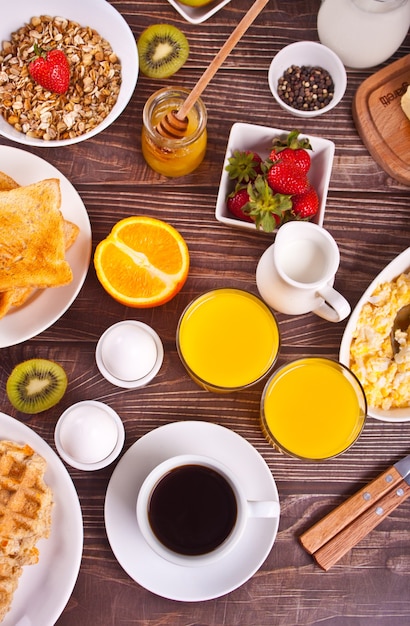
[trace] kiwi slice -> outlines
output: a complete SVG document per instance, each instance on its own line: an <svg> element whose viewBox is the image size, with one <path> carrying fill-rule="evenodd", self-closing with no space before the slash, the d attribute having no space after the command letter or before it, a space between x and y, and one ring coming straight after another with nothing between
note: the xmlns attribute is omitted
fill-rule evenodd
<svg viewBox="0 0 410 626"><path fill-rule="evenodd" d="M189 54L189 46L187 38L177 27L167 24L156 24L150 26L142 32L138 40L137 44L140 68L141 72L147 76L153 78L166 78L171 76L183 66L187 59Z"/></svg>
<svg viewBox="0 0 410 626"><path fill-rule="evenodd" d="M9 399L14 408L24 413L31 414L35 414L47 410L59 402L65 393L67 386L67 377L63 368L58 364L52 361L46 359L34 358L23 362L15 366L8 379L6 385L6 391Z"/></svg>

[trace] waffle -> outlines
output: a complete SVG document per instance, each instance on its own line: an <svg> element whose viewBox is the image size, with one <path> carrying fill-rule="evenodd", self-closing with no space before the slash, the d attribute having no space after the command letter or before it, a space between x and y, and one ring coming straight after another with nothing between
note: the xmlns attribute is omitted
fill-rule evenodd
<svg viewBox="0 0 410 626"><path fill-rule="evenodd" d="M49 537L51 523L52 495L51 489L45 484L43 477L47 467L45 459L38 454L27 444L20 445L16 443L2 440L0 444L0 622L10 608L14 592L17 587L23 566L38 563L39 553L36 545L39 539Z"/></svg>
<svg viewBox="0 0 410 626"><path fill-rule="evenodd" d="M6 557L0 559L0 621L3 621L11 605L14 593L17 588L22 571L22 567L16 564L13 559Z"/></svg>

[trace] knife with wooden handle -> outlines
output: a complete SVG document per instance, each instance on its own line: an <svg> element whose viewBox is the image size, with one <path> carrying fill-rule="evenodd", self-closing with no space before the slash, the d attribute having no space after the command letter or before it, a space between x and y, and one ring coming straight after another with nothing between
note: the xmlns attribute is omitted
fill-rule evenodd
<svg viewBox="0 0 410 626"><path fill-rule="evenodd" d="M322 568L327 570L374 528L410 495L410 454L380 475L313 526L300 537L301 544L315 559Z"/></svg>

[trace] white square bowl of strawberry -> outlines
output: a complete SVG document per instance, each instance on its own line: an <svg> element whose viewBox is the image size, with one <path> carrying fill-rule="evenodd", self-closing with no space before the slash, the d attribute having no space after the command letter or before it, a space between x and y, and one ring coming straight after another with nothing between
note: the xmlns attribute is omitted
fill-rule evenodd
<svg viewBox="0 0 410 626"><path fill-rule="evenodd" d="M281 224L291 220L309 220L321 226L323 225L327 197L335 149L335 145L332 141L318 137L300 134L296 129L291 131L244 123L235 123L231 129L228 141L216 204L215 216L218 221L230 226L251 230L274 232Z"/></svg>

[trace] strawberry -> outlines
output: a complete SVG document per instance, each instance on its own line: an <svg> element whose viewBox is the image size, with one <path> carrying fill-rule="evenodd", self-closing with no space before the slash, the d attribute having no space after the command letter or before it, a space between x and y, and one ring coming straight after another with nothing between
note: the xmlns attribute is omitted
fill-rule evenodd
<svg viewBox="0 0 410 626"><path fill-rule="evenodd" d="M70 70L67 58L63 51L56 49L49 51L43 51L35 44L36 58L29 63L29 72L32 78L39 84L47 90L62 94L68 90L70 78Z"/></svg>
<svg viewBox="0 0 410 626"><path fill-rule="evenodd" d="M311 159L307 150L312 150L311 144L308 138L299 139L299 130L292 130L285 139L277 138L273 141L273 148L269 157L272 162L276 162L281 157L291 161L305 173L309 171L311 163Z"/></svg>
<svg viewBox="0 0 410 626"><path fill-rule="evenodd" d="M297 167L302 170L306 175L309 170L311 163L311 157L305 149L301 148L293 149L287 148L284 150L292 150L294 162Z"/></svg>
<svg viewBox="0 0 410 626"><path fill-rule="evenodd" d="M248 183L247 187L242 187L238 186L228 197L227 202L228 209L238 218L249 222L254 222L257 228L260 228L266 232L272 232L281 224L288 219L288 214L293 206L290 195L275 194L269 186L263 176L259 174L253 183Z"/></svg>
<svg viewBox="0 0 410 626"><path fill-rule="evenodd" d="M298 219L305 219L313 217L317 213L319 206L319 199L316 191L313 186L309 185L308 189L304 193L295 195L292 198L292 212L296 217Z"/></svg>
<svg viewBox="0 0 410 626"><path fill-rule="evenodd" d="M304 172L303 172L292 163L285 160L279 160L278 162L273 164L268 171L266 176L268 184L275 192L292 195L296 194L300 194L306 191L309 185L309 182Z"/></svg>
<svg viewBox="0 0 410 626"><path fill-rule="evenodd" d="M311 158L307 151L301 148L295 149L288 148L284 148L282 151L272 150L270 154L269 159L272 163L276 163L280 160L284 160L292 164L306 174L309 171L311 163Z"/></svg>
<svg viewBox="0 0 410 626"><path fill-rule="evenodd" d="M261 229L266 232L272 232L286 220L288 213L291 209L292 205L291 199L289 195L283 195L278 193L274 193L262 175L260 175L255 180L253 184L249 183L247 188L249 196L249 202L244 209L255 223L256 227Z"/></svg>
<svg viewBox="0 0 410 626"><path fill-rule="evenodd" d="M244 207L249 203L250 198L246 187L237 187L234 192L229 195L227 199L227 207L230 212L236 217L244 221L253 222L252 218L243 211Z"/></svg>
<svg viewBox="0 0 410 626"><path fill-rule="evenodd" d="M243 151L235 150L232 157L228 158L228 164L225 169L228 173L230 178L240 183L244 182L247 183L254 180L256 176L262 173L261 165L262 161L261 157L256 153L249 150Z"/></svg>

